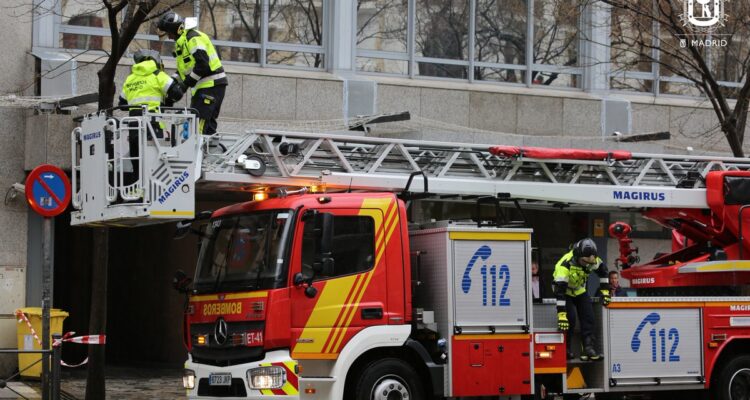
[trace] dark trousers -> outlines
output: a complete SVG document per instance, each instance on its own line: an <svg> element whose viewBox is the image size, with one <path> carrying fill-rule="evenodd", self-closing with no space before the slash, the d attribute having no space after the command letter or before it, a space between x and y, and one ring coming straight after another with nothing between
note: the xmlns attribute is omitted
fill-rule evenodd
<svg viewBox="0 0 750 400"><path fill-rule="evenodd" d="M217 119L219 115L222 103L225 95L226 85L221 85L197 90L191 99L191 103L190 107L198 111L198 118L200 119L198 132L206 135L210 135L216 132L217 126Z"/></svg>
<svg viewBox="0 0 750 400"><path fill-rule="evenodd" d="M574 297L566 295L566 309L569 323L568 338L568 343L571 343L571 335L575 327L577 319L580 319L581 324L580 329L582 338L593 336L594 318L594 313L591 299L587 292L585 292L580 295Z"/></svg>

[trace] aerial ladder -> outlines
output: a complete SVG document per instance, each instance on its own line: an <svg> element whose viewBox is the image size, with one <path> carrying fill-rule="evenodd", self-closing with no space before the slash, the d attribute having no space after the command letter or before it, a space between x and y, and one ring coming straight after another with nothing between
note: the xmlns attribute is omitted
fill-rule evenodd
<svg viewBox="0 0 750 400"><path fill-rule="evenodd" d="M163 109L156 114L145 110L142 116L113 117L103 113L87 115L72 133L73 225L106 226L135 226L194 219L197 191L241 191L253 196L278 195L301 189L315 192L362 191L410 192L422 198L478 199L483 198L512 202L521 207L539 209L602 211L620 210L639 211L664 226L673 229L676 243L681 243L682 249L626 273L635 287L730 285L750 283L750 262L744 261L750 248L743 204L750 204L750 158L636 153L616 151L549 149L374 137L336 132L302 132L260 129L243 132L220 132L210 136L197 135L195 115L181 109ZM627 269L635 264L634 250L621 227L611 233L621 241L620 265ZM125 145L128 135L137 135L138 156L131 156ZM368 130L366 121L357 128ZM684 263L699 258L701 263Z"/></svg>

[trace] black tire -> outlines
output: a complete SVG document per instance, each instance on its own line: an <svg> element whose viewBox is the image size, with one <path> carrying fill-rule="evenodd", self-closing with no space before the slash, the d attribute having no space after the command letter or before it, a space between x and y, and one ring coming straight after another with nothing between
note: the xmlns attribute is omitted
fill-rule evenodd
<svg viewBox="0 0 750 400"><path fill-rule="evenodd" d="M746 355L741 355L732 359L722 367L716 380L714 380L715 385L711 388L712 394L711 399L716 400L750 400L750 356Z"/></svg>
<svg viewBox="0 0 750 400"><path fill-rule="evenodd" d="M401 394L402 398L410 400L425 400L424 388L414 368L402 360L394 358L388 358L374 361L366 366L358 377L355 386L355 400L384 400L389 399L388 394L395 395Z"/></svg>

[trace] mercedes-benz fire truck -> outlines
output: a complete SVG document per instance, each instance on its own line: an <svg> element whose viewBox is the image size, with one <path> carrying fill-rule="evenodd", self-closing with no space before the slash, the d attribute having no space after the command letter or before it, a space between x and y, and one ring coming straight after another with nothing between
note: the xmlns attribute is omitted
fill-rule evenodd
<svg viewBox="0 0 750 400"><path fill-rule="evenodd" d="M710 392L714 400L750 398L750 297L703 295L730 293L750 281L745 205L750 203L750 159L511 147L258 130L247 133L223 133L203 138L195 136L193 115L178 111L119 118L90 114L73 133L74 224L132 226L194 218L195 190L243 190L253 194L254 200L217 210L207 222L188 310L190 357L186 367L191 396L293 396L308 399L404 399L496 397L505 398L567 396L595 393L598 400L624 393L660 393L667 398ZM602 362L584 362L566 359L564 334L557 331L555 304L532 304L530 276L531 229L445 222L410 227L406 204L419 196L479 197L522 207L642 211L645 216L673 230L674 251L638 266L625 223L614 224L610 231L621 241L619 262L635 287L647 288L648 297L616 298L606 307L596 307ZM128 156L119 143L132 131L139 135L139 157ZM134 166L131 178L125 179L128 161ZM166 134L155 135L155 119Z"/></svg>

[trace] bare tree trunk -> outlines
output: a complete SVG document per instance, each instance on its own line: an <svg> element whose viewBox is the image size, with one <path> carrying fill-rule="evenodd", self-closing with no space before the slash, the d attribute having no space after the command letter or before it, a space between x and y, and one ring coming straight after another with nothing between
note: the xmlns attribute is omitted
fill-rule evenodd
<svg viewBox="0 0 750 400"><path fill-rule="evenodd" d="M98 110L110 109L113 105L116 92L114 81L117 65L133 39L138 29L160 0L123 0L117 3L110 1L101 1L106 9L109 23L112 43L109 56L105 64L97 73L99 81ZM92 285L89 328L89 334L106 334L107 313L108 247L109 233L108 228L98 228L94 230L93 241ZM101 345L89 346L86 394L86 400L98 400L106 398L105 372L105 347ZM182 4L187 0L182 0L171 3L172 7ZM161 11L168 10L169 5Z"/></svg>
<svg viewBox="0 0 750 400"><path fill-rule="evenodd" d="M116 62L111 64L111 60L104 64L104 65L97 73L99 80L99 89L98 106L99 110L107 109L112 107L114 103L115 89L114 79L116 70Z"/></svg>
<svg viewBox="0 0 750 400"><path fill-rule="evenodd" d="M89 329L89 334L105 334L107 317L108 243L109 233L108 228L95 228L93 236L91 295ZM106 399L105 362L105 345L93 345L88 348L88 359L87 380L85 397L87 400ZM104 110L112 107L115 93L114 77L116 68L116 64L110 58L97 73L99 80L99 87L98 110Z"/></svg>
<svg viewBox="0 0 750 400"><path fill-rule="evenodd" d="M744 126L740 127L736 126L736 121L727 121L721 128L727 140L734 157L744 157L744 152L742 146L742 142L739 138L740 133L744 136ZM738 132L739 128L743 131Z"/></svg>
<svg viewBox="0 0 750 400"><path fill-rule="evenodd" d="M95 228L93 236L92 269L92 286L90 306L89 334L106 334L107 306L108 244L109 228ZM85 397L88 400L98 400L106 398L105 372L105 345L90 345L88 349L88 358L87 381Z"/></svg>

